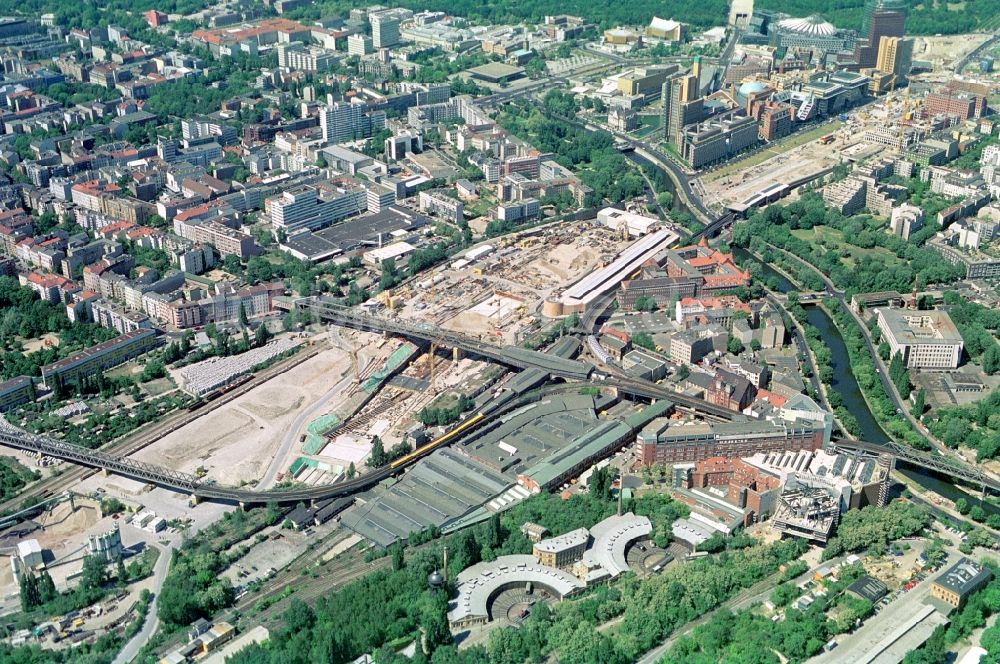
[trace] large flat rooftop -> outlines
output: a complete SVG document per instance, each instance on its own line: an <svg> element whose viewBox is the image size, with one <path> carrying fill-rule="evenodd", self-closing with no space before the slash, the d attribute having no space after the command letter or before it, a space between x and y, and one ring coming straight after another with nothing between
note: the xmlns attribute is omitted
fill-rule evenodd
<svg viewBox="0 0 1000 664"><path fill-rule="evenodd" d="M887 308L878 308L878 313L887 326L888 330L898 343L906 345L935 344L963 344L963 339L947 312L938 310L916 311L907 309Z"/></svg>

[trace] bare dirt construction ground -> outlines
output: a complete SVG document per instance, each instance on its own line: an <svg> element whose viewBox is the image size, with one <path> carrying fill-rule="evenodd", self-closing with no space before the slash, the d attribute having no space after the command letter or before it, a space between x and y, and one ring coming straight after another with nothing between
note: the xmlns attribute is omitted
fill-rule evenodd
<svg viewBox="0 0 1000 664"><path fill-rule="evenodd" d="M136 459L190 473L201 467L207 471L207 477L227 485L237 485L258 480L267 468L285 433L299 411L340 381L351 365L348 354L338 349L328 348L286 372L174 432L135 455Z"/></svg>
<svg viewBox="0 0 1000 664"><path fill-rule="evenodd" d="M959 35L915 37L913 57L916 60L928 60L936 67L948 66L957 59L970 52L989 39L990 35L986 34L967 34Z"/></svg>

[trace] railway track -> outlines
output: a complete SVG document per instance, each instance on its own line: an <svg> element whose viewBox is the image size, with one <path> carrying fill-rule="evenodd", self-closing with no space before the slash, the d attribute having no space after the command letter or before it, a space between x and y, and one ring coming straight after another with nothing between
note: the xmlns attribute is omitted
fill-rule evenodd
<svg viewBox="0 0 1000 664"><path fill-rule="evenodd" d="M257 374L254 378L194 411L178 411L161 421L134 432L102 449L105 452L123 457L133 454L186 425L245 394L259 385L285 372L318 354L321 348L311 347L306 351L295 354L286 361L274 365ZM43 499L57 494L96 473L96 469L83 466L73 466L67 470L39 481L29 486L17 496L0 504L0 513L19 509L25 500L33 498Z"/></svg>

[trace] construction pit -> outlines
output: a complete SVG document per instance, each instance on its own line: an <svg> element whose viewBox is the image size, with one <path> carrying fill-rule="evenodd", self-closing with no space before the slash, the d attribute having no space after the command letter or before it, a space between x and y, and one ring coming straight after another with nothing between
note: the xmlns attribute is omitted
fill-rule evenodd
<svg viewBox="0 0 1000 664"><path fill-rule="evenodd" d="M352 363L349 351L331 346L324 335L314 341L324 347L317 354L217 408L207 411L205 415L171 433L133 455L135 459L195 475L229 486L258 482L270 472L276 455L296 442L298 429L305 424L303 414L336 400L350 387ZM359 355L378 356L381 352L374 345L377 334L351 333L358 336Z"/></svg>
<svg viewBox="0 0 1000 664"><path fill-rule="evenodd" d="M330 414L329 429L322 434L307 440L284 459L282 468L288 468L282 479L312 486L332 483L344 479L352 464L358 474L364 473L375 436L380 438L386 451L406 439L412 448L414 442L407 439L407 432L417 423L420 411L440 398L454 394L474 395L493 382L503 371L488 363L467 358L454 359L449 349L441 348L435 355L432 369L429 352L414 354L405 368L386 380L357 409Z"/></svg>
<svg viewBox="0 0 1000 664"><path fill-rule="evenodd" d="M434 270L419 281L396 290L391 297L392 310L382 314L413 322L423 322L477 338L511 344L538 327L542 303L553 293L574 283L632 243L619 233L591 222L564 222L490 242L488 252L482 245L465 252L477 258L459 258Z"/></svg>

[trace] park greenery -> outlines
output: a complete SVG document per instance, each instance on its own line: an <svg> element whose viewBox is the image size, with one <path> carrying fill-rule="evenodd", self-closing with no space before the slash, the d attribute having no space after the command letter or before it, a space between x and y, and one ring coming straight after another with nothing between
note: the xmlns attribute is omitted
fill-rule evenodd
<svg viewBox="0 0 1000 664"><path fill-rule="evenodd" d="M814 357L819 379L827 388L826 392L827 400L836 417L848 434L856 436L861 434L860 426L855 416L847 410L839 393L833 386L833 359L832 352L818 329L808 322L806 312L798 300L798 294L792 291L787 294L787 309L790 315L796 319L802 327L807 345Z"/></svg>
<svg viewBox="0 0 1000 664"><path fill-rule="evenodd" d="M265 507L227 512L222 519L187 539L179 549L175 550L168 574L163 584L157 606L158 616L168 629L183 627L200 618L207 617L232 604L235 594L229 579L221 576L222 572L250 550L248 546L233 547L266 527L276 525L282 514L274 504Z"/></svg>
<svg viewBox="0 0 1000 664"><path fill-rule="evenodd" d="M991 375L1000 372L1000 347L997 343L996 335L1000 327L1000 311L988 308L978 303L967 301L954 291L946 291L943 297L944 303L948 308L949 315L963 338L965 352L973 362L980 364L984 372Z"/></svg>
<svg viewBox="0 0 1000 664"><path fill-rule="evenodd" d="M904 537L916 535L931 523L931 519L926 510L910 501L899 498L883 508L872 506L846 512L838 525L835 536L831 538L823 552L823 559L828 560L843 554L862 551L867 551L870 555L881 556L890 542Z"/></svg>
<svg viewBox="0 0 1000 664"><path fill-rule="evenodd" d="M784 206L774 204L754 214L747 223L739 224L733 230L733 244L751 250L762 257L765 263L775 263L803 286L812 290L822 290L825 284L819 274L778 251L769 251L768 244L783 249L802 259L830 278L837 287L849 294L893 290L907 293L916 285L919 289L931 284L947 284L964 277L964 269L942 260L938 252L917 244L924 236L912 238L908 241L884 232L882 223L867 215L844 216L835 210L827 208L818 194L809 191L799 200ZM843 238L842 243L820 238L810 242L795 235L792 230L833 229ZM860 253L850 251L851 246L867 251ZM934 230L937 224L931 223L924 228Z"/></svg>
<svg viewBox="0 0 1000 664"><path fill-rule="evenodd" d="M519 629L501 628L491 634L488 645L457 651L441 624L444 619L443 601L427 588L427 575L440 565L442 544L449 548L449 579L470 565L502 555L530 553L532 544L519 529L526 520L539 523L555 535L591 525L615 512L609 476L598 476L591 493L565 499L544 493L519 504L503 515L436 541L414 534L409 543L415 549L407 553L398 545L391 547L392 565L353 582L311 607L295 602L283 617L283 625L266 643L248 648L230 661L234 664L323 661L335 663L349 661L360 653L376 651L376 662L401 662L384 644L406 645L420 630L426 635L413 662L511 664L548 658L568 664L629 661L678 627L712 609L734 593L776 573L782 564L795 560L806 548L799 540L760 545L751 537L734 538L729 549L716 556L670 567L661 574L641 579L628 574L612 586L595 590L551 608L538 605ZM688 509L665 496L649 495L627 500L624 508L650 517L658 543L667 544L670 524ZM603 633L594 627L618 617L619 624Z"/></svg>
<svg viewBox="0 0 1000 664"><path fill-rule="evenodd" d="M20 375L41 376L41 366L58 360L83 348L115 337L118 332L93 324L72 323L67 317L64 308L41 300L34 291L19 284L15 277L0 277L0 370L0 379L7 380ZM25 342L39 339L48 334L58 335L58 343L25 354Z"/></svg>
<svg viewBox="0 0 1000 664"><path fill-rule="evenodd" d="M497 122L517 137L527 141L543 152L552 152L559 164L575 171L584 183L594 189L585 204L594 205L603 200L622 201L644 194L645 183L642 177L614 147L614 140L611 134L603 131L591 131L560 118L556 109L563 110L558 91L551 91L546 95L543 110L524 101L507 104L497 116Z"/></svg>
<svg viewBox="0 0 1000 664"><path fill-rule="evenodd" d="M565 13L582 16L602 29L622 25L647 25L651 16L671 17L684 22L696 30L718 25L720 16L724 16L728 6L725 0L706 0L695 4L681 0L641 0L629 3L600 3L593 0L571 0L565 3L554 0L530 0L526 2L502 2L484 3L467 0L452 2L445 0L405 0L399 4L413 9L442 11L463 17L475 23L509 23L515 20L541 24L545 16ZM973 0L962 3L922 3L912 0L907 19L907 34L954 34L995 27L996 19L995 7L990 0ZM757 4L759 8L788 13L794 16L807 16L818 13L841 28L862 30L865 0L845 0L835 3L823 3L816 0L763 0ZM302 12L303 17L314 19L338 12L342 14L357 3L346 0L321 0Z"/></svg>
<svg viewBox="0 0 1000 664"><path fill-rule="evenodd" d="M913 428L906 418L901 417L880 378L874 359L869 351L862 331L852 314L848 312L845 305L839 302L827 301L822 305L835 323L847 349L853 373L873 415L881 428L891 437L919 449L929 449L929 444L925 437ZM879 343L879 332L873 317L868 326L874 345Z"/></svg>
<svg viewBox="0 0 1000 664"><path fill-rule="evenodd" d="M736 613L724 608L714 613L710 620L677 640L667 654L667 661L697 664L716 662L731 664L795 664L819 653L830 638L852 628L857 620L866 618L874 608L871 602L843 592L849 585L864 574L864 569L858 564L840 568L835 582L827 584L824 594L819 595L807 608L785 608L781 621L773 621L754 610L742 610ZM789 588L791 592L781 592L777 605L784 606L803 592L794 585L786 583L778 588Z"/></svg>
<svg viewBox="0 0 1000 664"><path fill-rule="evenodd" d="M951 448L962 446L976 450L978 461L993 458L1000 452L1000 387L982 399L970 405L940 408L935 413L935 418L928 422L928 427L934 435Z"/></svg>
<svg viewBox="0 0 1000 664"><path fill-rule="evenodd" d="M441 426L450 424L456 422L460 417L463 412L469 409L473 406L473 400L464 394L459 394L452 405L447 407L429 406L424 407L418 414L418 418L421 423L428 426L433 425Z"/></svg>

